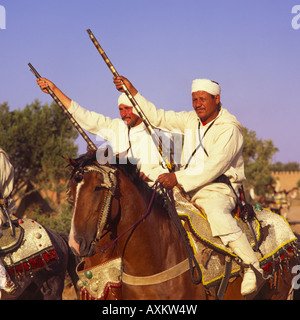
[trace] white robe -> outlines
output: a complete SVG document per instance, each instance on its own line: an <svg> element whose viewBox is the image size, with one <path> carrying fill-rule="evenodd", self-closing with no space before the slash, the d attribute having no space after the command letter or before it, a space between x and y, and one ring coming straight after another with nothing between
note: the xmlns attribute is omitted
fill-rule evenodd
<svg viewBox="0 0 300 320"><path fill-rule="evenodd" d="M8 197L11 193L13 189L14 181L14 169L12 165L9 160L9 158L5 151L0 148L0 189L1 195L4 199ZM7 287L7 283L10 279L1 259L0 260L0 289L4 289ZM0 232L1 234L2 225L7 221L6 217L0 209ZM14 207L12 203L10 203L10 207ZM0 300L1 298L1 291L0 293ZM7 208L8 212L10 208Z"/></svg>
<svg viewBox="0 0 300 320"><path fill-rule="evenodd" d="M9 160L9 158L5 151L0 148L0 189L1 195L4 199L8 197L11 193L13 189L14 181L14 169L12 165ZM5 223L7 219L6 218L3 214L1 210L0 211L0 228L4 222Z"/></svg>
<svg viewBox="0 0 300 320"><path fill-rule="evenodd" d="M235 206L235 196L229 187L222 183L213 183L214 180L222 174L228 176L234 188L237 189L245 179L243 156L242 157L243 144L242 125L225 109L222 107L214 123L206 134L202 142L209 156L204 153L203 148L199 148L188 167L184 170L185 165L194 149L199 145L199 133L202 138L204 133L209 127L210 123L203 126L194 110L189 112L184 111L180 112L157 110L155 106L139 93L134 97L152 124L157 127L172 131L178 131L184 134L184 146L182 156L182 170L175 172L178 182L191 197L192 200L205 210L209 222L214 236L227 236L233 234L240 234L240 229L237 224L231 213ZM224 243L227 244L228 240L234 241L227 237ZM198 129L200 125L200 133Z"/></svg>
<svg viewBox="0 0 300 320"><path fill-rule="evenodd" d="M0 191L3 197L6 198L10 195L13 189L14 181L14 169L11 163L10 163L8 155L0 148Z"/></svg>
<svg viewBox="0 0 300 320"><path fill-rule="evenodd" d="M168 170L160 166L161 160L158 152L153 142L151 137L147 131L144 123L130 129L129 134L127 125L120 119L113 119L85 109L73 100L69 111L83 128L89 132L97 135L103 139L109 141L113 151L117 154L125 152L128 150L127 160L137 165L137 166L151 181L155 181L160 174L169 172Z"/></svg>

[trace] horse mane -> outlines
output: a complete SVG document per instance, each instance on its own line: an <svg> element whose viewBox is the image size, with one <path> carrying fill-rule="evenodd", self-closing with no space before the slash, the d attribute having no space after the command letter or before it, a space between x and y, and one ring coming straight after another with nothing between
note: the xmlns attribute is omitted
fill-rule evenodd
<svg viewBox="0 0 300 320"><path fill-rule="evenodd" d="M97 160L96 151L89 151L85 154L81 155L76 159L69 159L69 165L73 167L71 174L70 182L74 178L77 173L85 167L91 165L106 166L119 169L137 188L144 197L146 201L149 201L153 193L154 189L147 184L140 176L140 171L136 165L128 161L125 164L120 162L118 157L115 157L117 163L113 164L109 164L101 165ZM156 192L156 195L154 205L157 207L163 207L168 210L170 200L165 191L161 186L160 189L161 192Z"/></svg>

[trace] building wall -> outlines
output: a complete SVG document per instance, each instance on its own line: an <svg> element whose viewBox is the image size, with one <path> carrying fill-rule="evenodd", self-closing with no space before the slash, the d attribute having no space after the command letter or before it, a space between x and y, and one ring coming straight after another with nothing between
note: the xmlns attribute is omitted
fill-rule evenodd
<svg viewBox="0 0 300 320"><path fill-rule="evenodd" d="M295 171L287 172L284 171L280 172L272 172L272 175L277 182L278 180L282 189L288 191L296 187L299 180L300 182L300 171Z"/></svg>

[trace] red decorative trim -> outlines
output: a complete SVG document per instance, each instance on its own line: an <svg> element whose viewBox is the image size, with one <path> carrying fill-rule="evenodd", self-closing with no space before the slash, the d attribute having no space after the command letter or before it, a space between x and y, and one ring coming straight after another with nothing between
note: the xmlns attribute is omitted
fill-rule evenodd
<svg viewBox="0 0 300 320"><path fill-rule="evenodd" d="M25 272L26 272L42 268L54 262L57 258L56 252L54 248L50 250L39 254L39 255L32 258L28 260L21 262L18 264L11 266L10 265L7 269L9 274L11 275L16 274L21 275Z"/></svg>
<svg viewBox="0 0 300 320"><path fill-rule="evenodd" d="M120 288L122 287L122 283L121 281L117 283L113 282L107 282L100 298L97 298L92 295L86 288L80 288L80 300L106 300L107 297L110 290L111 290L112 294L115 298L116 301L117 299L117 298L113 292L112 289L115 288Z"/></svg>
<svg viewBox="0 0 300 320"><path fill-rule="evenodd" d="M281 263L287 259L287 258L284 254L280 254L280 259L276 260L274 260L266 264L263 268L263 270L267 273L272 273L272 272L274 268L274 263L276 267L279 263ZM290 254L294 253L292 247L290 247L285 250Z"/></svg>

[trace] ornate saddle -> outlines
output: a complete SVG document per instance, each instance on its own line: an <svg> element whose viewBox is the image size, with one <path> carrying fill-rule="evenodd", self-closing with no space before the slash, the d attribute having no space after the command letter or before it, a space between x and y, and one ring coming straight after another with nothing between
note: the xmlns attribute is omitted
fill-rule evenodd
<svg viewBox="0 0 300 320"><path fill-rule="evenodd" d="M242 268L238 258L231 249L223 244L219 237L213 237L204 211L186 199L179 189L174 188L173 193L176 205L176 209L179 216L185 222L190 241L195 253L201 253L201 257L198 261L202 274L202 282L205 286L210 287L216 285L225 277L226 271L225 256L230 257L232 261L230 276L233 277L239 274ZM297 239L286 220L280 216L268 210L254 208L255 213L255 217L251 222L247 223L236 217L238 224L246 235L256 254L260 262L262 268L270 274L275 265L289 258L291 252L295 251L297 247ZM257 249L254 248L258 245Z"/></svg>
<svg viewBox="0 0 300 320"><path fill-rule="evenodd" d="M173 188L173 196L175 201L177 214L185 223L186 231L200 267L202 284L208 289L222 283L223 279L237 277L242 270L242 267L236 255L232 252L230 248L225 246L218 237L213 237L210 227L205 214L202 209L196 206L186 198L184 196L179 189ZM254 209L256 217L250 222L252 227L238 218L238 223L247 237L250 243L255 248L258 244L258 249L256 253L260 262L261 266L265 271L267 276L272 273L276 266L289 259L291 254L298 255L296 243L297 239L286 221L281 217L267 210L262 210ZM82 300L105 299L109 290L121 287L123 282L128 283L128 275L126 275L126 282L121 267L121 258L117 258L88 269L84 269L84 262L77 266L77 272L80 279L79 284ZM228 269L228 261L230 261L230 268ZM150 277L139 277L142 278L152 278ZM149 285L144 283L140 285ZM153 274L153 278L157 276ZM132 277L136 281L136 277Z"/></svg>
<svg viewBox="0 0 300 320"><path fill-rule="evenodd" d="M22 219L12 221L14 232L8 227L3 228L0 240L0 256L9 274L19 280L29 274L31 277L33 272L45 268L50 264L54 262L57 258L56 252L51 240L45 228L35 221L31 219Z"/></svg>
<svg viewBox="0 0 300 320"><path fill-rule="evenodd" d="M10 226L6 225L3 226L0 232L0 256L4 256L3 255L16 249L19 247L23 239L24 235L24 229L20 227L18 223L13 223L11 228Z"/></svg>

